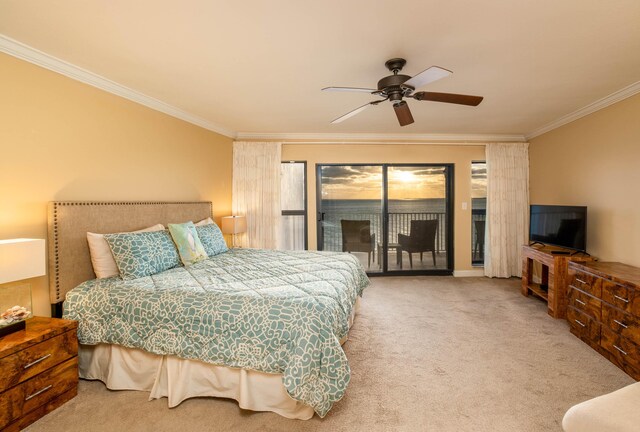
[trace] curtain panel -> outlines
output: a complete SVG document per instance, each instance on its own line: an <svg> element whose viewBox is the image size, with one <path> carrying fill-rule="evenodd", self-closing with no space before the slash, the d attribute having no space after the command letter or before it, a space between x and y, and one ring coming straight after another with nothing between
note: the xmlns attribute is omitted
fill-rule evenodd
<svg viewBox="0 0 640 432"><path fill-rule="evenodd" d="M529 226L529 170L528 143L488 143L486 147L487 179L487 219L485 236L485 258L484 267L485 275L489 277L502 277L521 276L522 268L522 260L521 256L522 246L527 243Z"/></svg>
<svg viewBox="0 0 640 432"><path fill-rule="evenodd" d="M239 245L243 247L270 249L278 249L280 245L279 227L281 226L281 203L280 199L281 187L280 181L281 167L281 142L233 142L233 174L232 197L232 210L234 215L245 215L247 222L247 232L238 237Z"/></svg>

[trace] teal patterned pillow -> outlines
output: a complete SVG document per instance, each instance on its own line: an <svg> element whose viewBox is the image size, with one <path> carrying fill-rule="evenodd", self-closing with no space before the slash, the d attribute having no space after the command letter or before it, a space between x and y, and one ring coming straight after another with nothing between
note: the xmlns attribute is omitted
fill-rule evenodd
<svg viewBox="0 0 640 432"><path fill-rule="evenodd" d="M228 251L228 248L220 228L214 223L196 227L197 234L201 241L208 256L211 257Z"/></svg>
<svg viewBox="0 0 640 432"><path fill-rule="evenodd" d="M114 257L122 279L127 280L153 275L180 265L179 256L168 230L153 232L131 233L105 234L104 237L108 244Z"/></svg>
<svg viewBox="0 0 640 432"><path fill-rule="evenodd" d="M186 266L188 266L201 261L208 257L199 237L193 222L186 222L188 223L176 224L168 224L169 231L174 242L177 247L182 263Z"/></svg>

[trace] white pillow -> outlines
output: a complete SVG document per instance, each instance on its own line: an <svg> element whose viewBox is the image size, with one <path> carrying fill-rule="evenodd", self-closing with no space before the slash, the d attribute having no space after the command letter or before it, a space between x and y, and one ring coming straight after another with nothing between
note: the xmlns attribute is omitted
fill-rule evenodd
<svg viewBox="0 0 640 432"><path fill-rule="evenodd" d="M211 217L209 217L207 218L202 220L196 223L195 222L195 226L202 226L210 224L213 224L214 222Z"/></svg>
<svg viewBox="0 0 640 432"><path fill-rule="evenodd" d="M104 238L104 234L100 234L87 232L87 239L92 263L95 275L99 279L120 275L118 269L110 248L107 242ZM146 232L161 231L166 228L161 224L159 224L133 232Z"/></svg>

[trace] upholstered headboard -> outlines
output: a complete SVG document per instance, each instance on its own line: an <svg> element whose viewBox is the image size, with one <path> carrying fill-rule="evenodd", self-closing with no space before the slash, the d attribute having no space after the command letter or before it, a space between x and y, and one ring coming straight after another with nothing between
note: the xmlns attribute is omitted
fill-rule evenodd
<svg viewBox="0 0 640 432"><path fill-rule="evenodd" d="M50 299L52 304L62 302L67 292L84 281L95 278L91 262L86 236L86 232L107 233L133 231L160 223L164 224L191 221L195 222L212 216L212 202L101 202L58 201L48 203L48 235Z"/></svg>

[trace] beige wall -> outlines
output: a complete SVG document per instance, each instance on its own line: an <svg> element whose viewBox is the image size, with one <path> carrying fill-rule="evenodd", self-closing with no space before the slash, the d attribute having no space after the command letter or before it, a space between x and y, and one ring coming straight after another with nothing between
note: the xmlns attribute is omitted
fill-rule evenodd
<svg viewBox="0 0 640 432"><path fill-rule="evenodd" d="M587 251L602 261L618 261L640 267L640 95L636 95L585 117L533 139L530 143L530 195L532 204L588 205Z"/></svg>
<svg viewBox="0 0 640 432"><path fill-rule="evenodd" d="M212 200L216 218L231 213L232 140L222 136L4 54L0 55L0 239L22 237L46 238L46 203L52 200ZM49 305L47 277L32 279L35 314L49 315Z"/></svg>
<svg viewBox="0 0 640 432"><path fill-rule="evenodd" d="M454 163L454 244L455 254L454 258L455 270L472 270L471 255L471 162L485 160L484 145L467 146L463 145L430 145L374 144L370 145L352 144L285 144L283 146L283 160L307 160L308 177L309 243L310 250L317 248L316 229L316 183L315 168L318 163ZM467 210L462 210L462 202L468 202Z"/></svg>

